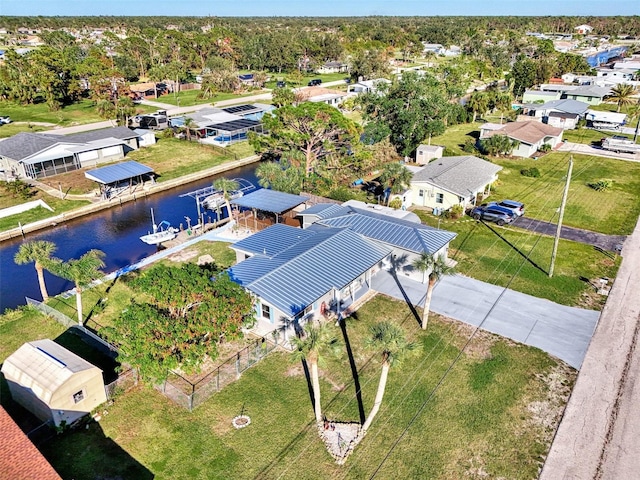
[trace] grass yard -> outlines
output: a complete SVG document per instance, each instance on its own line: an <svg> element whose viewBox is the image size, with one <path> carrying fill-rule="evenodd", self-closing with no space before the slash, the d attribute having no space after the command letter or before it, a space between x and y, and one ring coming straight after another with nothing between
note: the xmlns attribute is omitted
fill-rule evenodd
<svg viewBox="0 0 640 480"><path fill-rule="evenodd" d="M155 390L141 387L118 397L114 404L99 410L104 413L100 423L55 437L41 449L63 478L212 479L244 478L321 479L369 478L379 466L378 478L494 478L529 479L537 476L576 374L537 349L514 344L489 334L478 333L413 425L409 424L469 338L470 328L434 315L426 332L422 331L405 303L377 296L346 321L346 331L355 357L365 413L371 409L380 373L379 355L362 348L370 324L383 319L401 324L416 347L414 354L402 364L392 366L382 407L370 430L343 467L335 465L317 434L307 384L300 365L285 353L275 353L243 374L241 378L190 413L172 403ZM322 411L333 421L359 422L359 409L348 359L329 356L321 371ZM38 323L27 317L9 332L1 326L0 346L3 358L18 345L42 334L50 320L44 318ZM232 428L231 419L242 411L251 417L251 425L239 431ZM384 464L380 463L407 426L406 433ZM339 328L334 333L342 339Z"/></svg>
<svg viewBox="0 0 640 480"><path fill-rule="evenodd" d="M62 200L48 195L36 189L36 193L26 201L32 201L42 199L54 210L54 213L40 206L22 213L6 217L0 218L0 231L4 231L18 227L20 222L23 225L48 218L80 207L89 204L89 201L75 200ZM6 208L15 205L25 203L25 200L14 198L3 193L0 196L0 208Z"/></svg>
<svg viewBox="0 0 640 480"><path fill-rule="evenodd" d="M0 126L0 138L7 138L15 135L21 132L32 132L32 133L45 131L51 129L52 127L43 126L39 125L33 125L29 123L24 123L13 123Z"/></svg>
<svg viewBox="0 0 640 480"><path fill-rule="evenodd" d="M570 142L591 145L595 144L600 145L601 139L615 135L618 136L623 136L629 138L633 138L633 135L630 135L622 133L615 133L587 128L582 128L574 130L565 130L562 138Z"/></svg>
<svg viewBox="0 0 640 480"><path fill-rule="evenodd" d="M620 257L612 258L595 250L591 246L561 239L559 243L558 253L553 277L549 279L548 274L553 243L553 237L541 237L535 233L507 227L502 228L472 220L467 216L458 221L441 221L439 227L459 234L450 245L449 256L458 262L457 269L460 273L479 280L504 287L508 285L511 289L566 305L600 310L607 298L596 294L595 289L583 279L588 279L593 282L602 277L614 278L620 263ZM425 224L438 227L438 219L425 211L415 210ZM524 260L531 251L530 261Z"/></svg>
<svg viewBox="0 0 640 480"><path fill-rule="evenodd" d="M640 163L582 155L573 155L574 165L564 219L565 225L613 235L626 235L632 232L640 213ZM554 152L536 160L528 159L496 159L495 162L503 166L503 170L499 173L499 179L491 198L512 198L526 203L526 216L548 221L557 221L556 209L560 206L568 165L569 153ZM603 179L612 180L612 186L605 191L598 192L587 185ZM524 168L536 167L542 175L538 178L525 177L519 172Z"/></svg>
<svg viewBox="0 0 640 480"><path fill-rule="evenodd" d="M6 102L0 102L0 112L4 115L10 116L13 122L43 122L55 124L62 126L67 126L97 122L104 120L97 113L94 102L90 100L84 100L78 103L70 105L57 111L50 111L48 107L45 103L41 103L32 105L24 105Z"/></svg>
<svg viewBox="0 0 640 480"><path fill-rule="evenodd" d="M182 107L206 104L213 104L220 101L235 99L240 103L244 97L262 94L267 92L263 90L256 90L240 94L228 93L219 93L213 97L208 99L199 99L197 97L201 90L188 90L180 92L180 94L176 96L169 94L161 96L157 99L148 99L150 100Z"/></svg>

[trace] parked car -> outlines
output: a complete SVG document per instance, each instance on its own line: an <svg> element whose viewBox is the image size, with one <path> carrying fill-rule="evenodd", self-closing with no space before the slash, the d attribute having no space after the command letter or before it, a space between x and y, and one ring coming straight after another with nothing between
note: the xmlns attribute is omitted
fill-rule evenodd
<svg viewBox="0 0 640 480"><path fill-rule="evenodd" d="M277 81L276 83L276 87L278 88L282 88L286 87L286 82L284 81Z"/></svg>
<svg viewBox="0 0 640 480"><path fill-rule="evenodd" d="M497 206L510 211L517 217L524 215L524 210L525 205L523 203L512 200L503 200L498 202L490 202L487 204L483 204L483 206Z"/></svg>
<svg viewBox="0 0 640 480"><path fill-rule="evenodd" d="M8 124L12 122L12 121L9 116L0 116L0 125L4 124Z"/></svg>
<svg viewBox="0 0 640 480"><path fill-rule="evenodd" d="M495 223L500 226L510 223L514 220L515 216L504 209L500 207L487 205L488 206L479 206L472 209L470 213L471 217L477 220L490 221Z"/></svg>
<svg viewBox="0 0 640 480"><path fill-rule="evenodd" d="M309 81L308 86L317 86L322 84L322 80L320 79L313 79Z"/></svg>

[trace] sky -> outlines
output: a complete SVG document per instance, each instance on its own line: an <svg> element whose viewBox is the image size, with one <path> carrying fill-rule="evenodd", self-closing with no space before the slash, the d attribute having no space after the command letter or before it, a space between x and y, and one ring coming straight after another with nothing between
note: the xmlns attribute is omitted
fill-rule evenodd
<svg viewBox="0 0 640 480"><path fill-rule="evenodd" d="M149 1L119 0L0 0L0 16L92 16L96 15L119 16L143 16L147 15L166 16L369 16L373 15L422 16L454 15L458 16L497 15L537 16L571 15L594 16L627 15L640 15L640 2L636 0L447 0L305 0L153 0Z"/></svg>

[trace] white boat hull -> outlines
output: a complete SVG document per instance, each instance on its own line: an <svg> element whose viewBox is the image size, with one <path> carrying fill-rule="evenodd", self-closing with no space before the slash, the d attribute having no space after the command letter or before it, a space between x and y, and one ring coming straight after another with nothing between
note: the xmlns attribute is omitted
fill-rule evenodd
<svg viewBox="0 0 640 480"><path fill-rule="evenodd" d="M150 245L158 245L162 243L173 239L177 237L178 230L174 228L170 228L170 229L146 235L140 237L140 240Z"/></svg>

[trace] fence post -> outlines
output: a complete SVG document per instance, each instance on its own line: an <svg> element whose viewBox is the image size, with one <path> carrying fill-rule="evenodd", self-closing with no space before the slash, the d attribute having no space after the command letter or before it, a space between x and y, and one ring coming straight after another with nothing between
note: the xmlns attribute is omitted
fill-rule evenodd
<svg viewBox="0 0 640 480"><path fill-rule="evenodd" d="M236 368L237 378L241 377L240 376L240 353L237 354L236 364Z"/></svg>
<svg viewBox="0 0 640 480"><path fill-rule="evenodd" d="M217 370L216 381L216 391L220 392L220 369L218 366Z"/></svg>

